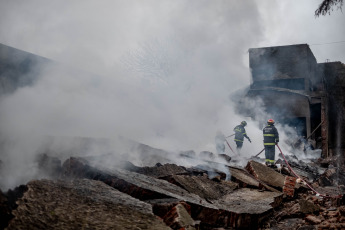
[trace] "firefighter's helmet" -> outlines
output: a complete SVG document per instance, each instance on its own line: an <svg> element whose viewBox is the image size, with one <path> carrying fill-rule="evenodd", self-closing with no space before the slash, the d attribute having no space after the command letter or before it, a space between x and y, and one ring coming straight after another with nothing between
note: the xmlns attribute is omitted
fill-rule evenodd
<svg viewBox="0 0 345 230"><path fill-rule="evenodd" d="M247 122L246 121L242 121L241 124L241 125L246 126L247 124Z"/></svg>
<svg viewBox="0 0 345 230"><path fill-rule="evenodd" d="M276 122L272 119L270 119L266 122L269 124L274 124Z"/></svg>

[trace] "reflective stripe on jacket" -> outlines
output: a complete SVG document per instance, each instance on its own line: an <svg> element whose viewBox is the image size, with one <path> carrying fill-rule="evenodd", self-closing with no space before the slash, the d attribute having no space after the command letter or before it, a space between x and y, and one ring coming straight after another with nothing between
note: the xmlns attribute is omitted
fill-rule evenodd
<svg viewBox="0 0 345 230"><path fill-rule="evenodd" d="M274 125L268 125L263 129L264 145L275 145L277 141L278 143L279 141L279 135L277 130Z"/></svg>
<svg viewBox="0 0 345 230"><path fill-rule="evenodd" d="M245 129L243 125L239 125L234 128L235 134L234 141L236 141L243 142L244 138L244 137L248 138L246 134L246 133Z"/></svg>

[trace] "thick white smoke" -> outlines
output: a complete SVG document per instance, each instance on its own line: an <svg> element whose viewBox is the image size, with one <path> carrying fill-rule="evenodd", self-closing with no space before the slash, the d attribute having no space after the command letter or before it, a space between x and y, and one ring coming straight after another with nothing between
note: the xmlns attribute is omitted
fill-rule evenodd
<svg viewBox="0 0 345 230"><path fill-rule="evenodd" d="M249 1L241 4L236 2L182 1L112 1L100 3L93 1L86 1L82 3L73 2L66 6L58 2L36 1L37 4L22 2L10 2L2 3L7 10L3 10L1 24L7 31L7 35L1 34L1 42L59 61L62 65L46 68L41 72L35 85L20 88L12 94L1 99L0 126L6 149L1 155L7 178L2 188L12 187L35 176L34 158L41 149L39 138L48 136L105 138L115 139L120 135L154 147L175 152L192 149L196 151L207 150L215 152L214 137L217 130L232 133L232 129L242 118L236 115L229 99L231 93L249 84L249 71L244 60L247 55L246 50L260 38L260 22L255 1ZM254 18L243 18L238 21L238 15L250 11ZM26 178L15 175L16 170L20 175L26 172ZM258 36L254 38L249 36L254 30ZM11 15L10 11L15 12L16 18ZM13 36L19 33L26 37ZM32 31L33 25L36 31Z"/></svg>
<svg viewBox="0 0 345 230"><path fill-rule="evenodd" d="M41 72L35 85L20 88L12 94L0 99L0 135L3 150L0 154L2 165L1 189L6 189L25 182L37 176L34 159L38 152L42 151L41 138L46 136L81 137L116 139L120 135L159 148L174 152L192 149L197 152L204 150L216 152L214 138L218 129L226 135L231 135L233 128L243 120L248 121L247 132L253 142L245 143L242 153L250 155L255 154L263 148L260 125L236 114L229 95L248 86L250 82L250 72L248 66L248 49L275 40L271 35L272 22L268 22L262 1L217 1L195 0L157 1L153 0L143 1L130 0L104 1L74 1L64 5L59 1L33 0L35 1L0 1L0 42L4 44L52 59L68 69L52 66ZM312 7L308 10L313 18L314 5L309 2ZM233 140L229 138L229 143L235 148ZM253 111L260 111L257 104ZM272 11L278 6L274 2ZM96 152L102 150L92 149Z"/></svg>

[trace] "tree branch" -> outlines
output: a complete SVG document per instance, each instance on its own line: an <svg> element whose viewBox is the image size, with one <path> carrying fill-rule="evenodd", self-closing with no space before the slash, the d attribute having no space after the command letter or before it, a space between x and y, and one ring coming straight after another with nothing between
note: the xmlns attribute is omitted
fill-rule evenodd
<svg viewBox="0 0 345 230"><path fill-rule="evenodd" d="M321 4L319 6L315 12L315 17L319 17L321 15L326 15L327 13L330 14L330 11L333 11L333 7L336 6L338 7L336 8L341 10L343 5L343 0L323 0Z"/></svg>

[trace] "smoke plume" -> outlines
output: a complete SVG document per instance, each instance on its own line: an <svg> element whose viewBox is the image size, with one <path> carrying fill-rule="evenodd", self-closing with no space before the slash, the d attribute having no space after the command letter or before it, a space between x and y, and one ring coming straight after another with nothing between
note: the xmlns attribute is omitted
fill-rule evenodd
<svg viewBox="0 0 345 230"><path fill-rule="evenodd" d="M270 26L263 10L268 1L209 1L203 0L149 1L73 1L63 5L60 1L29 1L0 1L0 42L53 60L52 66L41 66L34 85L21 87L11 94L0 98L1 178L1 189L11 188L30 179L39 177L35 157L50 146L54 146L56 155L68 151L68 147L61 147L60 139L47 141L46 137L76 138L74 137L114 140L113 144L101 147L95 146L84 149L84 155L112 152L121 156L132 148L122 148L116 140L120 136L174 153L185 150L216 152L214 138L218 129L226 135L232 135L234 127L244 120L248 122L247 133L253 141L244 145L243 154L248 157L263 149L260 123L236 114L232 97L250 84L250 71L248 67L248 49L273 40L267 38ZM254 105L253 111L267 118L258 105ZM72 154L77 154L77 150L72 146ZM231 154L230 150L226 147L226 153ZM234 147L233 139L228 141ZM71 140L71 146L78 145ZM78 151L84 146L79 146Z"/></svg>

